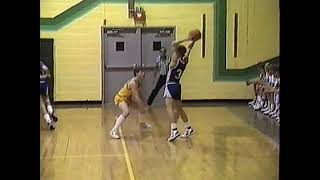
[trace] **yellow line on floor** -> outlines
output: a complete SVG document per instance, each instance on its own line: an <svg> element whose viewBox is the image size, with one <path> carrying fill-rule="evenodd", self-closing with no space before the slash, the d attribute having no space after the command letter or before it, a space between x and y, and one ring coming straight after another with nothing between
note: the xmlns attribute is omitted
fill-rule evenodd
<svg viewBox="0 0 320 180"><path fill-rule="evenodd" d="M133 171L129 157L129 154L127 148L126 143L123 136L122 129L120 126L119 131L120 135L121 139L120 138L124 152L125 159L127 166L130 178L130 180L135 180L135 178L133 172Z"/></svg>

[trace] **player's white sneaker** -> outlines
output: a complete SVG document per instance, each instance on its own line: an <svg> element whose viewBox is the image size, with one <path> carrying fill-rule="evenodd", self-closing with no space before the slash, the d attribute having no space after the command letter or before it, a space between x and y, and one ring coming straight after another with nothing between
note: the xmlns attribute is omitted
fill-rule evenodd
<svg viewBox="0 0 320 180"><path fill-rule="evenodd" d="M181 136L181 138L186 138L194 134L196 132L192 129L194 128L189 127L191 128L186 128L185 131Z"/></svg>
<svg viewBox="0 0 320 180"><path fill-rule="evenodd" d="M249 106L253 106L255 104L256 100L254 100L248 103Z"/></svg>
<svg viewBox="0 0 320 180"><path fill-rule="evenodd" d="M180 134L178 131L179 130L171 130L171 133L169 138L168 139L169 143L170 142L174 140L181 135Z"/></svg>
<svg viewBox="0 0 320 180"><path fill-rule="evenodd" d="M120 139L120 137L117 131L113 129L110 131L110 136L115 139Z"/></svg>

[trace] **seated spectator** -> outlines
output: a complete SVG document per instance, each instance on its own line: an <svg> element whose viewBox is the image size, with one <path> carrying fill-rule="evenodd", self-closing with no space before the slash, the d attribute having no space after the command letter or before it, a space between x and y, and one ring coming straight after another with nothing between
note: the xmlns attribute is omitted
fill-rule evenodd
<svg viewBox="0 0 320 180"><path fill-rule="evenodd" d="M247 85L253 84L254 86L255 99L251 102L249 102L249 106L253 108L255 110L261 110L261 112L265 115L267 115L275 119L275 120L279 125L280 121L280 71L279 64L273 64L267 63L263 66L263 62L259 62L258 64L258 68L260 73L259 78L250 81L246 81Z"/></svg>
<svg viewBox="0 0 320 180"><path fill-rule="evenodd" d="M255 104L253 105L253 109L256 110L260 110L262 108L266 108L267 106L266 102L266 98L264 94L263 93L265 86L267 86L271 80L271 73L270 69L271 65L270 63L266 63L264 66L265 74L262 79L257 85L257 100Z"/></svg>
<svg viewBox="0 0 320 180"><path fill-rule="evenodd" d="M254 91L255 95L255 99L247 104L249 104L249 106L253 106L256 103L257 99L258 91L257 86L263 78L265 73L264 66L263 62L260 62L257 64L259 73L260 73L258 78L250 81L247 81L246 84L249 85L253 84Z"/></svg>
<svg viewBox="0 0 320 180"><path fill-rule="evenodd" d="M270 115L276 109L275 106L275 93L277 90L279 86L279 79L280 81L279 73L279 69L278 65L274 65L272 69L273 73L272 79L271 81L271 85L267 86L264 92L264 93L267 97L268 103L268 107L266 109L262 109L262 112L266 115Z"/></svg>

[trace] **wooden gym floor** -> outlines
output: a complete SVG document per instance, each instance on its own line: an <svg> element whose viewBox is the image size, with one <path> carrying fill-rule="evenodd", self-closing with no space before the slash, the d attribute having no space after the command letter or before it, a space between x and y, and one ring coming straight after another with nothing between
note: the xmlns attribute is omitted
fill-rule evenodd
<svg viewBox="0 0 320 180"><path fill-rule="evenodd" d="M60 121L55 131L49 131L42 118L40 125L41 138L40 171L41 180L167 180L277 180L279 171L279 153L276 143L268 136L262 133L254 126L255 122L262 121L246 105L234 106L225 105L221 106L191 106L184 108L196 132L191 138L187 139L178 138L174 143L167 142L169 131L168 114L163 106L153 107L146 115L140 116L151 124L153 128L146 130L141 130L138 125L138 112L132 112L129 118L122 127L122 134L124 138L120 140L110 139L109 132L114 124L118 111L114 105L107 105L103 107L57 108L57 112ZM180 119L178 127L181 134L183 129L182 121Z"/></svg>

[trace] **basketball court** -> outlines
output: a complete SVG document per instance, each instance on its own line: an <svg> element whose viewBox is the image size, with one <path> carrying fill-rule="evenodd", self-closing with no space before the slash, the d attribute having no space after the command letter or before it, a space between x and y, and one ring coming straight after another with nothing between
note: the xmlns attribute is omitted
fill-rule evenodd
<svg viewBox="0 0 320 180"><path fill-rule="evenodd" d="M163 106L157 106L151 109L143 118L152 125L152 129L140 129L138 122L139 114L134 111L122 128L122 139L118 140L110 138L109 131L114 125L115 117L119 112L112 104L104 107L86 106L57 108L57 114L61 120L54 133L50 132L42 122L40 129L41 135L41 152L40 156L41 172L41 179L51 180L55 179L80 180L90 179L121 180L152 180L172 179L187 180L201 179L274 180L278 179L279 165L279 155L277 144L269 137L256 128L251 124L266 120L254 118L254 114L244 105L212 105L204 107L200 107L190 104L185 109L196 132L192 137L187 139L179 138L173 143L167 142L170 127L166 110ZM178 124L178 129L182 130L182 123Z"/></svg>
<svg viewBox="0 0 320 180"><path fill-rule="evenodd" d="M41 103L40 128L40 180L279 180L280 81L279 18L279 0L268 0L264 1L250 0L239 1L235 0L111 0L66 0L59 2L52 0L42 0L40 4L40 97ZM181 100L190 123L186 119L179 107L179 103L173 100ZM142 129L139 124L142 120L149 123L151 128ZM142 112L132 109L132 104L139 104ZM176 112L180 112L180 118L176 124ZM184 131L189 138L182 138ZM148 103L154 98L153 104Z"/></svg>

